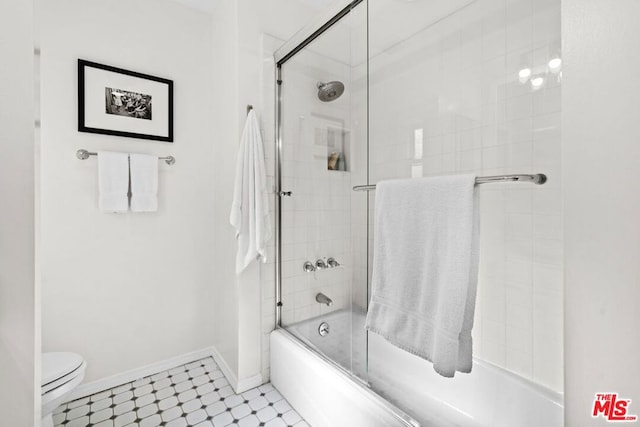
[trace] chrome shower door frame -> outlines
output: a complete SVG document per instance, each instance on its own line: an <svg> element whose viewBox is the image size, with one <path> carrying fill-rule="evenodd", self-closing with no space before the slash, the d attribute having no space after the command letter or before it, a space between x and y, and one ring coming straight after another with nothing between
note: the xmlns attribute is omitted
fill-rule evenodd
<svg viewBox="0 0 640 427"><path fill-rule="evenodd" d="M275 93L275 191L276 198L275 205L275 215L276 219L275 230L275 294L276 298L275 315L275 329L281 328L282 310L282 197L291 196L291 191L282 188L282 116L281 112L282 102L282 66L290 59L347 15L364 0L353 0L342 4L336 4L296 34L274 53L275 73L276 78Z"/></svg>

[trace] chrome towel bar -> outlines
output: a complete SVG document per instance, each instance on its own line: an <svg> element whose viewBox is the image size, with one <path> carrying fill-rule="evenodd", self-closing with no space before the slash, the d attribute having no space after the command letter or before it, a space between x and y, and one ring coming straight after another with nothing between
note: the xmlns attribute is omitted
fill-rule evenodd
<svg viewBox="0 0 640 427"><path fill-rule="evenodd" d="M89 158L91 156L96 156L99 154L95 152L90 152L84 149L79 149L76 153L76 157L81 160L85 160ZM164 157L158 157L159 160L164 160L166 164L171 165L175 164L176 159L172 156L166 156Z"/></svg>
<svg viewBox="0 0 640 427"><path fill-rule="evenodd" d="M476 184L481 184L499 182L530 182L538 185L542 185L548 180L545 174L519 174L517 175L503 175L493 176L477 177L475 181ZM375 190L376 186L375 184L373 185L359 185L353 187L353 191L370 191Z"/></svg>

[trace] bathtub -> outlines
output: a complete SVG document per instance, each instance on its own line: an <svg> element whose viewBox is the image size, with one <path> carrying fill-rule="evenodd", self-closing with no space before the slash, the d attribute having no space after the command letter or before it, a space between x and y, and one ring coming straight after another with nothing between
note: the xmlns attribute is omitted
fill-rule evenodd
<svg viewBox="0 0 640 427"><path fill-rule="evenodd" d="M563 401L561 395L482 360L475 359L472 374L458 374L452 379L442 377L434 372L430 363L394 347L374 333L368 334L368 361L365 354L364 313L342 310L301 322L288 328L290 332L280 328L271 333L271 382L313 427L362 427L395 426L452 427L559 427L563 425ZM321 322L329 324L329 335L321 336L317 331Z"/></svg>

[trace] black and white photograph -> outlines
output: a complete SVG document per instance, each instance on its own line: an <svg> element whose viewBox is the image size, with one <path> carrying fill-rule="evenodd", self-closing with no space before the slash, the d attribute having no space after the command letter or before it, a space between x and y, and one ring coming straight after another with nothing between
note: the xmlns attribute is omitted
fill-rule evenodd
<svg viewBox="0 0 640 427"><path fill-rule="evenodd" d="M78 131L98 134L169 142L173 142L173 81L165 78L94 62L78 59Z"/></svg>
<svg viewBox="0 0 640 427"><path fill-rule="evenodd" d="M152 96L145 94L106 87L105 90L105 113L141 119L152 120Z"/></svg>

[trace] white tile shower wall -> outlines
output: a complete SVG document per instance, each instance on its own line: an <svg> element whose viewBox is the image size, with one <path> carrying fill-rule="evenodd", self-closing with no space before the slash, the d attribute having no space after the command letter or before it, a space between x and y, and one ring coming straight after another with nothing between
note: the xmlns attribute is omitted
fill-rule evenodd
<svg viewBox="0 0 640 427"><path fill-rule="evenodd" d="M368 285L369 281L368 270L368 221L367 213L369 193L351 191L351 230L353 266L351 280L352 303L354 310L366 310L369 300ZM367 84L367 63L356 61L352 69L352 79L353 93L351 106L352 124L355 133L362 136L352 145L353 164L357 162L351 173L353 185L361 185L368 184L368 162L369 158L368 151L369 144L366 137L368 133L368 123L367 119L368 109ZM359 339L355 334L361 334L364 330L353 330L355 340ZM366 50L366 45L362 47L353 46L354 48ZM358 351L354 347L354 354Z"/></svg>
<svg viewBox="0 0 640 427"><path fill-rule="evenodd" d="M562 215L560 195L560 75L549 70L549 61L560 54L560 1L506 0L479 0L421 31L414 36L371 58L370 133L372 183L383 179L461 173L484 175L543 172L549 177L548 184L535 188L529 184L490 184L480 187L481 213L481 264L474 332L475 355L562 392ZM379 11L371 16L371 43L375 45L377 25L389 25ZM521 83L518 72L529 67L533 76ZM532 78L544 78L541 88L533 90ZM397 2L389 2L389 7L398 7Z"/></svg>
<svg viewBox="0 0 640 427"><path fill-rule="evenodd" d="M351 175L353 185L359 185L368 184L369 170L369 147L368 136L369 132L368 113L368 64L367 57L369 53L368 25L367 21L371 4L365 2L350 13L351 69L350 84L351 96L350 111L353 133L359 137L353 139L352 148L352 166ZM368 288L369 278L367 269L368 265L368 220L367 213L369 200L367 192L358 192L350 190L350 195L352 258L351 292L352 306L354 311L366 311L369 298ZM355 322L352 326L352 336L354 343L352 352L354 365L358 363L358 353L364 353L366 348L359 349L357 342L364 339L364 329L355 327Z"/></svg>
<svg viewBox="0 0 640 427"><path fill-rule="evenodd" d="M304 51L299 53L283 67L283 97L285 105L283 117L282 189L293 191L293 196L282 200L282 256L283 302L282 319L284 324L299 322L326 312L347 307L350 302L350 279L351 273L350 244L350 200L351 172L327 170L327 130L330 126L350 133L349 118L350 92L330 103L321 103L317 97L316 82L336 80L348 81L350 69L347 65L310 51ZM333 257L340 263L341 267L310 273L304 272L302 266L305 261L315 263L319 258ZM315 296L319 291L333 299L333 305L329 307L316 303ZM351 168L349 152L347 154L347 167Z"/></svg>

